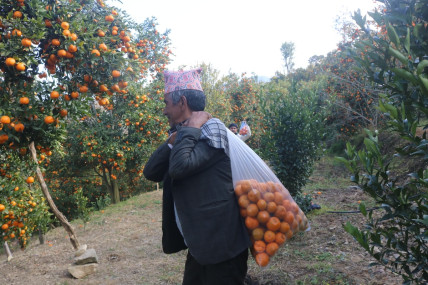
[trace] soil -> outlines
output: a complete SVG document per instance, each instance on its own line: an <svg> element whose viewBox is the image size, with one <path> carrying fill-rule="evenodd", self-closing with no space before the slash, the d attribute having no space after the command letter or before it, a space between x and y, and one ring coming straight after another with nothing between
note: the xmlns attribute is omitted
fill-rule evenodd
<svg viewBox="0 0 428 285"><path fill-rule="evenodd" d="M0 254L0 284L177 284L181 284L186 252L169 255L163 253L161 247L161 191L154 191L134 197L117 205L110 206L102 212L92 213L89 223L84 226L80 220L72 222L80 243L96 250L98 257L98 267L97 272L82 279L74 279L66 270L73 262L74 250L64 229L59 227L49 231L45 236L45 243L41 245L35 236L27 249L21 251L16 244L10 244L14 259L8 262L5 253ZM335 188L336 183L330 183L331 188L317 187L317 181L321 178L313 176L312 181L312 189L307 192L314 196L314 203L321 205L321 209L312 211L307 214L311 227L309 231L299 234L282 246L267 267L263 268L258 267L250 256L247 284L386 284L393 285L402 283L402 279L379 266L368 266L374 261L342 227L347 221L362 227L365 221L360 213L332 213L332 211L354 211L358 209L358 201L367 201L368 197L356 187L340 186Z"/></svg>

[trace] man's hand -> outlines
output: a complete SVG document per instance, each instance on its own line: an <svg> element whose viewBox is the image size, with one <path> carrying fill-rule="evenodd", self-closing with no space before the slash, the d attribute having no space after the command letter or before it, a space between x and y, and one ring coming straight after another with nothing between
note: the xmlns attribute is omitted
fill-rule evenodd
<svg viewBox="0 0 428 285"><path fill-rule="evenodd" d="M198 111L196 112L192 112L192 114L190 118L182 125L184 126L198 128L202 128L200 127L208 121L208 120L212 118L212 115L209 113L202 111Z"/></svg>

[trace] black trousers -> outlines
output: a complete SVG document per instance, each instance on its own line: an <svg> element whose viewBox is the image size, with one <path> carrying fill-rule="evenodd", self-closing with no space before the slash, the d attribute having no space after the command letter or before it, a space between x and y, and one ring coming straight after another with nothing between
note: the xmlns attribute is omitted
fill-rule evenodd
<svg viewBox="0 0 428 285"><path fill-rule="evenodd" d="M248 250L247 248L244 252L233 258L217 264L207 265L202 265L197 262L188 251L183 280L183 285L240 285L244 284L244 280L247 273Z"/></svg>

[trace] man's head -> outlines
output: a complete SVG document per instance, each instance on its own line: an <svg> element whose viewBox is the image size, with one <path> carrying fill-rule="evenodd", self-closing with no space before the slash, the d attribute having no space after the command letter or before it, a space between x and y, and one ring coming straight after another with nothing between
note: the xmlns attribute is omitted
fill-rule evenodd
<svg viewBox="0 0 428 285"><path fill-rule="evenodd" d="M238 128L237 124L233 123L231 123L228 128L235 134L237 134L238 130Z"/></svg>
<svg viewBox="0 0 428 285"><path fill-rule="evenodd" d="M172 127L182 122L190 117L193 111L203 111L205 108L205 103L206 99L200 83L200 75L201 69L195 69L197 70L181 71L176 72L168 71L164 71L165 89L165 94L164 98L165 106L163 113L168 119L170 126Z"/></svg>

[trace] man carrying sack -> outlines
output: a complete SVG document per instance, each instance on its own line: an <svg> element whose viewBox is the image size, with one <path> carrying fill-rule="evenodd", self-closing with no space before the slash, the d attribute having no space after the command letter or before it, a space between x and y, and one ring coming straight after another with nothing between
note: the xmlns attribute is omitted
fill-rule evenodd
<svg viewBox="0 0 428 285"><path fill-rule="evenodd" d="M200 83L200 69L174 72L166 71L164 75L165 85L164 114L168 119L171 128L169 138L151 156L144 169L144 177L157 183L163 180L162 243L164 253L174 253L189 248L184 272L183 284L243 284L247 271L248 249L251 243L238 206L233 186L230 160L228 153L227 127L219 120L212 118L210 114L204 112L206 98Z"/></svg>

